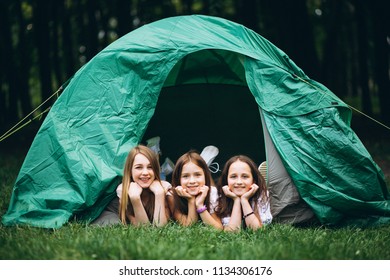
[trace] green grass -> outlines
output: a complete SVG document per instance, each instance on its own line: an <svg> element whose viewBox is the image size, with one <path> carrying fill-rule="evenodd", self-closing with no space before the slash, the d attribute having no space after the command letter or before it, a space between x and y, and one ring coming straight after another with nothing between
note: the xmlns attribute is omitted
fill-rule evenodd
<svg viewBox="0 0 390 280"><path fill-rule="evenodd" d="M390 259L390 253L388 246L390 239L389 231L390 227L364 230L354 229L346 229L332 230L320 228L311 228L301 229L285 225L276 224L258 232L244 231L240 233L224 233L198 224L188 228L184 228L172 223L163 228L120 226L101 228L75 223L71 223L58 230L49 230L25 227L0 228L0 255L2 259L34 259L49 260L54 259L63 260L67 259L88 260L98 259L109 260L131 259L138 260L151 260L155 259L174 260L181 260L266 259L289 260L293 259L302 260L312 259L321 260L334 260L349 259L353 260L368 259Z"/></svg>
<svg viewBox="0 0 390 280"><path fill-rule="evenodd" d="M300 228L288 225L274 224L258 232L244 231L237 233L226 233L217 231L199 224L187 228L181 227L172 222L163 228L146 227L136 228L129 226L119 226L102 228L81 223L72 222L56 230L50 230L25 226L5 227L0 224L0 259L9 260L134 260L226 260L244 259L263 260L367 260L390 259L390 226L366 229L329 229L321 227ZM1 184L0 197L0 213L1 217L7 211L12 191L12 187L20 168L24 154L11 152L7 153L1 152L0 157L0 180Z"/></svg>

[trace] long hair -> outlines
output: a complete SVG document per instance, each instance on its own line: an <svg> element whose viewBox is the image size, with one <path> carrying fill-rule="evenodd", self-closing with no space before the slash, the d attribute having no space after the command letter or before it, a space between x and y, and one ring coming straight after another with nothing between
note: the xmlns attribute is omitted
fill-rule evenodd
<svg viewBox="0 0 390 280"><path fill-rule="evenodd" d="M151 165L152 169L154 173L155 179L161 182L160 175L160 167L158 158L157 154L147 147L143 145L136 145L128 154L124 168L124 172L122 182L122 191L119 209L120 218L123 224L127 224L128 216L130 215L134 215L134 211L133 207L131 203L129 203L128 190L131 182L135 182L132 176L132 169L134 161L136 155L141 154L145 156L149 161ZM154 194L148 189L142 191L145 192L149 195L145 196L141 196L142 202L145 208L147 214L150 221L152 221L153 217L154 207Z"/></svg>
<svg viewBox="0 0 390 280"><path fill-rule="evenodd" d="M207 164L197 151L191 149L190 151L182 155L176 162L172 175L172 183L171 181L173 195L175 204L175 209L179 209L183 214L188 214L188 206L187 199L179 196L176 191L175 188L180 185L180 181L183 167L186 163L191 162L198 166L203 170L205 178L205 185L211 188L211 184L213 184L213 182L210 170L208 168ZM205 199L205 204L208 210L210 210L209 208L210 194L210 190Z"/></svg>
<svg viewBox="0 0 390 280"><path fill-rule="evenodd" d="M257 212L257 204L260 197L265 203L268 197L267 191L266 184L264 179L253 160L248 157L244 155L238 155L231 158L226 162L224 167L222 171L217 185L218 195L218 205L215 210L218 216L222 218L227 216L231 214L233 207L233 200L225 195L223 192L222 187L228 184L228 174L230 166L236 161L240 161L246 163L250 168L253 179L253 184L258 184L259 188L253 196L249 200L250 205L254 205L254 211Z"/></svg>

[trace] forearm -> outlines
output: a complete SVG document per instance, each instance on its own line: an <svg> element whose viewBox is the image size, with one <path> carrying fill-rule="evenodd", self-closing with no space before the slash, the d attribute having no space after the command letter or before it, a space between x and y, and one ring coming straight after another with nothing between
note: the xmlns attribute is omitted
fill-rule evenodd
<svg viewBox="0 0 390 280"><path fill-rule="evenodd" d="M159 195L156 195L155 198L155 203L153 219L153 224L157 226L163 226L167 224L168 223L168 219L166 211L165 199L165 195L163 194Z"/></svg>
<svg viewBox="0 0 390 280"><path fill-rule="evenodd" d="M199 220L198 214L196 210L195 202L191 200L191 202L189 199L188 204L188 214L185 218L185 222L182 224L187 226L190 225L191 225L195 223Z"/></svg>
<svg viewBox="0 0 390 280"><path fill-rule="evenodd" d="M229 223L224 228L225 231L236 231L240 230L242 218L241 207L241 202L240 198L235 198L234 201L233 207Z"/></svg>
<svg viewBox="0 0 390 280"><path fill-rule="evenodd" d="M150 222L147 215L146 211L143 206L142 203L141 199L131 199L132 207L133 205L134 215L134 224L136 225L149 224Z"/></svg>
<svg viewBox="0 0 390 280"><path fill-rule="evenodd" d="M184 226L188 226L193 224L198 221L198 215L196 211L195 200L193 199L189 199L187 203L188 203L188 213L186 216L184 213L180 213L179 215L179 219L178 220L180 224Z"/></svg>
<svg viewBox="0 0 390 280"><path fill-rule="evenodd" d="M199 214L204 224L211 226L216 229L223 230L223 227L221 221L216 215L214 216L211 214L210 214L208 210L205 210L205 211Z"/></svg>
<svg viewBox="0 0 390 280"><path fill-rule="evenodd" d="M262 223L258 216L254 213L254 211L251 206L248 200L244 199L241 199L241 204L243 217L244 221L248 228L255 230L262 227Z"/></svg>

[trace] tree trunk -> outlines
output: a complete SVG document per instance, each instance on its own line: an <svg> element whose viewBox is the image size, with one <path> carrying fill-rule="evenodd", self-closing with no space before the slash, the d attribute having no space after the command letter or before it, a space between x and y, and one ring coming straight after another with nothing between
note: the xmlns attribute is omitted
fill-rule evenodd
<svg viewBox="0 0 390 280"><path fill-rule="evenodd" d="M360 82L362 97L362 109L365 114L372 115L372 105L368 83L369 83L368 64L368 42L366 17L365 13L366 9L366 4L364 0L357 0L356 3L356 11L358 35L359 59L359 72Z"/></svg>
<svg viewBox="0 0 390 280"><path fill-rule="evenodd" d="M287 1L289 0L278 0L267 3L269 11L273 14L274 23L277 27L278 36L276 38L275 44L280 48L309 76L314 79L318 79L320 75L318 58L315 49L313 31L312 31L305 0Z"/></svg>
<svg viewBox="0 0 390 280"><path fill-rule="evenodd" d="M247 0L245 1L237 1L236 4L236 12L239 22L248 28L254 30L255 32L259 32L258 24L257 9L257 1L255 0Z"/></svg>
<svg viewBox="0 0 390 280"><path fill-rule="evenodd" d="M129 4L129 1L125 0L117 0L116 3L117 3L116 8L116 13L118 21L118 25L117 32L119 37L123 36L124 35L133 30L132 18L131 14L131 10L132 0Z"/></svg>
<svg viewBox="0 0 390 280"><path fill-rule="evenodd" d="M60 37L59 31L60 27L60 22L62 22L62 14L60 9L60 5L52 5L51 8L51 12L53 20L52 23L52 29L53 35L51 36L52 40L53 67L54 71L56 86L57 89L61 86L64 81L63 82L63 77L61 69L61 65L62 67L60 56L62 52L60 49L59 45ZM61 1L58 2L62 2L62 0Z"/></svg>
<svg viewBox="0 0 390 280"><path fill-rule="evenodd" d="M15 66L15 58L11 33L12 26L9 21L10 9L11 9L10 4L0 1L0 21L1 43L2 64L3 64L1 76L5 86L1 86L1 103L0 108L2 109L1 114L2 114L0 126L2 130L6 130L10 124L14 124L18 121L19 117L18 118L17 94L19 90L17 78L17 70ZM3 88L7 88L8 85L8 90Z"/></svg>
<svg viewBox="0 0 390 280"><path fill-rule="evenodd" d="M72 14L74 6L65 7L63 1L59 1L59 11L63 11L62 22L62 47L63 51L62 62L64 66L66 79L67 81L73 75L76 70L75 65L76 52L73 51L74 47L72 33L72 28L70 19L70 15Z"/></svg>
<svg viewBox="0 0 390 280"><path fill-rule="evenodd" d="M378 87L378 92L380 111L380 119L390 127L390 92L389 69L389 45L387 41L390 35L389 29L390 23L388 16L388 12L390 9L390 2L388 1L372 1L372 15L374 26L374 35L375 57L375 74Z"/></svg>
<svg viewBox="0 0 390 280"><path fill-rule="evenodd" d="M49 25L50 19L49 15L50 11L50 6L51 2L40 1L36 1L33 10L34 15L33 19L35 24L34 25L34 30L38 55L38 61L40 78L41 92L42 101L44 101L52 94L51 79L50 52L51 48L50 43L50 34Z"/></svg>
<svg viewBox="0 0 390 280"><path fill-rule="evenodd" d="M86 56L88 62L91 59L97 54L98 50L98 30L97 25L98 25L95 14L97 12L97 8L96 1L94 0L87 0L87 16L88 14L87 35Z"/></svg>
<svg viewBox="0 0 390 280"><path fill-rule="evenodd" d="M26 37L26 22L23 16L22 11L22 4L20 0L19 0L16 8L16 12L19 24L19 28L18 37L19 41L17 46L19 57L19 71L17 71L18 75L19 92L19 96L21 104L22 115L25 116L29 114L32 110L28 81L29 81L29 73L31 66L31 59L29 55L30 46L27 42Z"/></svg>

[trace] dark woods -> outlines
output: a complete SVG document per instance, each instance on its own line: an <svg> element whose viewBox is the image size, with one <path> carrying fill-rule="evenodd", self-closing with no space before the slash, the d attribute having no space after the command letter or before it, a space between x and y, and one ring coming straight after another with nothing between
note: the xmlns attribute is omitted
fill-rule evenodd
<svg viewBox="0 0 390 280"><path fill-rule="evenodd" d="M48 98L82 66L101 50L116 39L145 24L166 17L189 14L204 14L222 17L245 25L269 40L288 54L293 61L310 77L324 84L349 104L376 118L385 124L390 125L390 111L389 54L390 1L338 0L181 0L44 0L1 0L0 5L0 53L1 59L0 82L0 135Z"/></svg>

